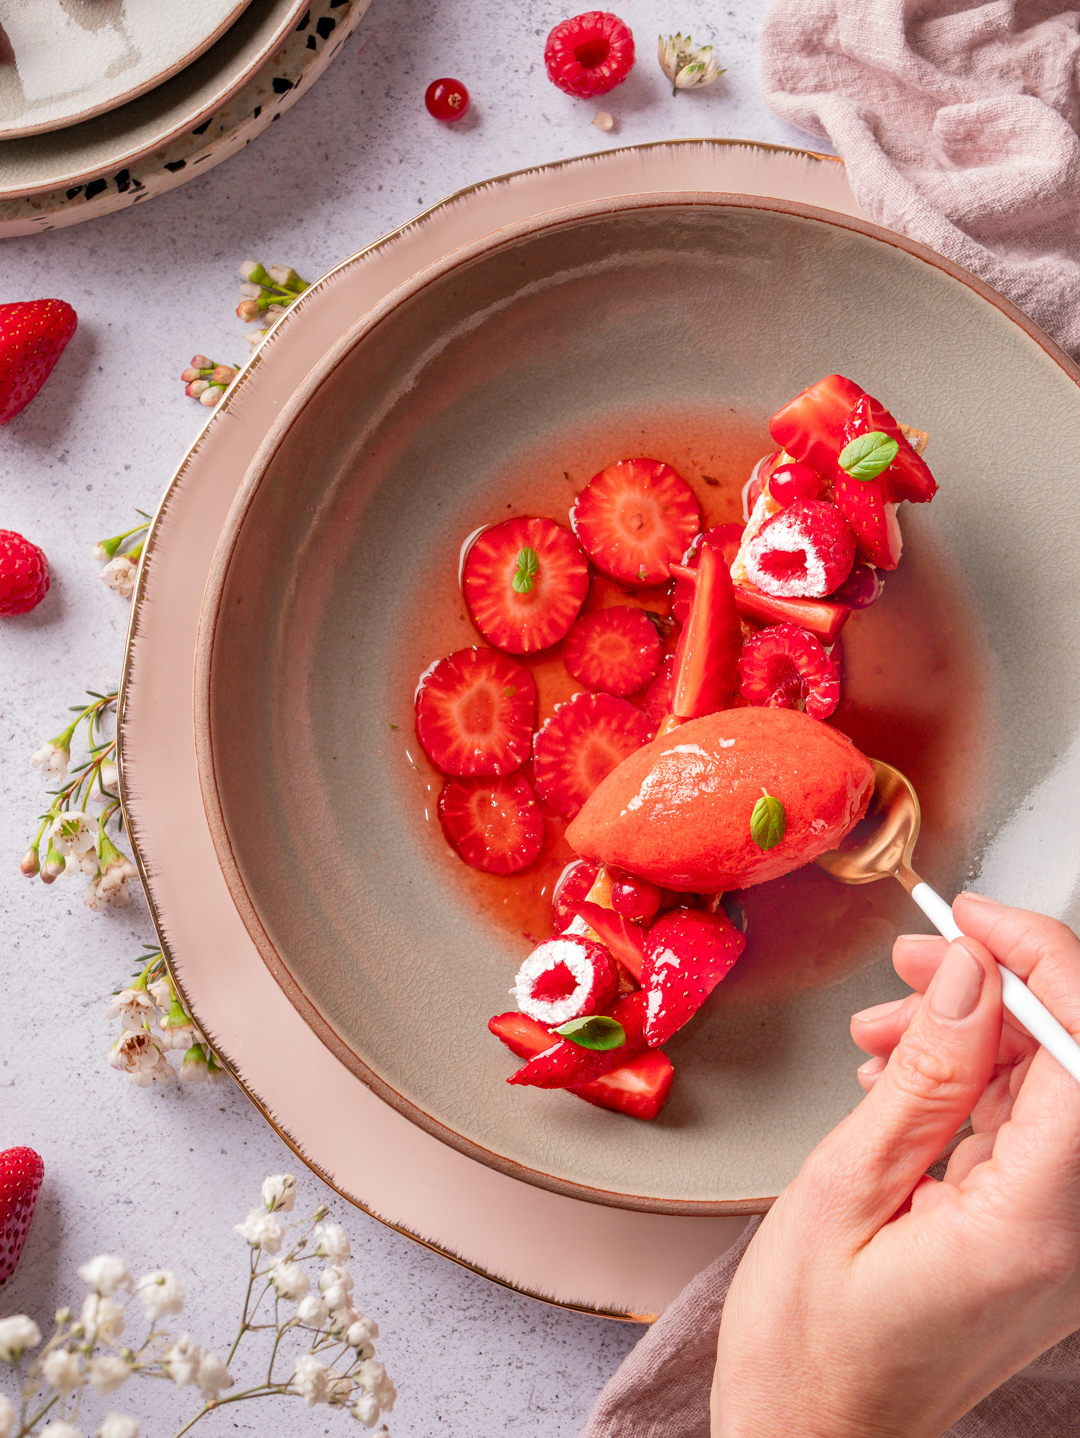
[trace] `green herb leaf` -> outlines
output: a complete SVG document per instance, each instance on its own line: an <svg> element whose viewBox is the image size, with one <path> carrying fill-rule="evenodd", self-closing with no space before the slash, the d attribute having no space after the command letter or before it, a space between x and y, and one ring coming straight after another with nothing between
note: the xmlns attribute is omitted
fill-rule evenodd
<svg viewBox="0 0 1080 1438"><path fill-rule="evenodd" d="M786 831L786 812L783 804L779 799L763 790L762 798L756 801L750 818L750 829L753 842L764 851L771 849L781 842Z"/></svg>
<svg viewBox="0 0 1080 1438"><path fill-rule="evenodd" d="M600 1015L575 1018L556 1028L554 1032L583 1048L600 1051L607 1051L621 1047L626 1041L626 1034L622 1025L611 1017Z"/></svg>
<svg viewBox="0 0 1080 1438"><path fill-rule="evenodd" d="M512 582L512 586L515 592L524 594L532 592L539 570L539 562L537 552L530 547L523 547L518 553L516 562L517 568Z"/></svg>
<svg viewBox="0 0 1080 1438"><path fill-rule="evenodd" d="M866 482L876 478L892 463L898 454L899 444L895 439L880 431L876 431L854 438L840 453L838 462L841 467L855 479Z"/></svg>

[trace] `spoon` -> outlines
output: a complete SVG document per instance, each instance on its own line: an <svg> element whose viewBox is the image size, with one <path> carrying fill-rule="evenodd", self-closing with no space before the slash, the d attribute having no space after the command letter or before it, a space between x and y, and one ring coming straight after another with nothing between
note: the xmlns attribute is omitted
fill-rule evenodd
<svg viewBox="0 0 1080 1438"><path fill-rule="evenodd" d="M951 906L915 873L910 863L921 826L921 810L912 784L900 771L882 761L872 760L876 776L875 791L866 815L842 842L840 847L817 857L817 864L839 881L856 886L892 875L902 884L939 932L951 941L963 934L953 918ZM1080 1046L1017 975L998 963L1004 1006L1066 1070L1080 1083Z"/></svg>

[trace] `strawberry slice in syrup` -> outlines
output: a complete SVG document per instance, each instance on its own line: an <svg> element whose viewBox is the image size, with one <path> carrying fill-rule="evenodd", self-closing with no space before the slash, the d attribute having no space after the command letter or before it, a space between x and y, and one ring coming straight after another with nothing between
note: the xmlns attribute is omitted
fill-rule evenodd
<svg viewBox="0 0 1080 1438"><path fill-rule="evenodd" d="M706 540L702 542L697 570L684 572L685 577L692 577L694 593L689 613L676 651L671 712L681 718L699 717L727 707L739 686L738 660L742 647L742 631L729 568L721 551Z"/></svg>
<svg viewBox="0 0 1080 1438"><path fill-rule="evenodd" d="M692 490L669 464L645 458L621 461L599 472L578 496L570 515L574 532L600 571L629 586L662 585L671 577L671 564L677 563L700 528L700 510Z"/></svg>
<svg viewBox="0 0 1080 1438"><path fill-rule="evenodd" d="M439 797L438 815L447 839L465 862L478 870L499 875L515 873L529 865L539 856L545 837L544 820L535 793L523 776L448 779Z"/></svg>
<svg viewBox="0 0 1080 1438"><path fill-rule="evenodd" d="M573 534L550 519L521 517L484 529L466 543L461 564L461 586L476 628L496 647L511 653L531 653L548 648L566 636L587 595L590 581L589 564Z"/></svg>
<svg viewBox="0 0 1080 1438"><path fill-rule="evenodd" d="M626 1041L616 1049L594 1050L577 1045L553 1032L549 1034L549 1045L507 1079L509 1084L551 1088L566 1088L591 1081L627 1062L646 1048L644 1029L646 1014L644 993L637 992L617 1001L609 1015L623 1026Z"/></svg>
<svg viewBox="0 0 1080 1438"><path fill-rule="evenodd" d="M813 718L822 720L832 713L839 701L839 670L815 636L790 624L781 624L764 629L746 641L739 663L742 695L752 706L801 709Z"/></svg>
<svg viewBox="0 0 1080 1438"><path fill-rule="evenodd" d="M590 690L603 691L616 696L626 696L644 686L654 677L661 659L661 643L656 627L642 609L629 606L614 606L580 617L569 631L563 650L563 661L569 673Z"/></svg>
<svg viewBox="0 0 1080 1438"><path fill-rule="evenodd" d="M521 767L529 755L536 707L535 683L526 669L495 649L462 649L437 662L421 676L416 696L416 734L426 755L444 774L455 776L505 775Z"/></svg>
<svg viewBox="0 0 1080 1438"><path fill-rule="evenodd" d="M731 969L745 947L745 937L724 915L678 908L663 915L651 926L645 941L645 955L641 978L646 1001L645 1040L651 1048L663 1043L695 1014L712 991Z"/></svg>
<svg viewBox="0 0 1080 1438"><path fill-rule="evenodd" d="M559 707L534 738L534 777L539 795L557 812L567 818L573 818L596 787L628 755L653 738L655 731L649 719L625 700L606 694L577 694Z"/></svg>

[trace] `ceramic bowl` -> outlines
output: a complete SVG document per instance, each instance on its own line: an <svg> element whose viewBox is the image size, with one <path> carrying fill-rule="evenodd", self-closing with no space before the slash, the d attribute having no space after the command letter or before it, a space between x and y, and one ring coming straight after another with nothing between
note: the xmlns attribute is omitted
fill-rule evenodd
<svg viewBox="0 0 1080 1438"><path fill-rule="evenodd" d="M413 687L430 661L476 640L456 587L458 545L477 525L520 512L565 517L575 492L612 459L643 453L670 460L692 485L712 520L734 517L752 459L769 448L767 416L804 385L834 369L852 375L904 420L928 431L941 492L932 506L904 506L905 557L878 604L854 617L843 634L846 699L834 719L867 751L906 770L923 799L924 829L916 866L943 893L1004 862L1002 843L1024 842L1024 796L1049 777L1073 738L1080 691L1080 628L1066 597L1080 579L1080 562L1067 537L1079 517L1070 457L1080 436L1076 368L984 287L918 246L856 220L787 203L728 195L634 197L555 212L489 236L418 275L363 319L308 377L260 449L223 531L204 603L196 678L196 726L204 804L231 894L267 966L324 1043L381 1096L438 1138L508 1174L583 1199L668 1213L751 1211L779 1192L813 1143L859 1100L849 1014L902 992L888 961L893 936L921 925L899 885L846 889L814 867L740 895L750 924L747 954L697 1017L667 1046L677 1072L671 1100L653 1124L635 1122L562 1095L507 1087L514 1061L486 1031L529 947L513 888L477 880L447 847L434 815L439 783L412 736ZM1074 884L1069 841L1050 845L1040 872L1066 912Z"/></svg>

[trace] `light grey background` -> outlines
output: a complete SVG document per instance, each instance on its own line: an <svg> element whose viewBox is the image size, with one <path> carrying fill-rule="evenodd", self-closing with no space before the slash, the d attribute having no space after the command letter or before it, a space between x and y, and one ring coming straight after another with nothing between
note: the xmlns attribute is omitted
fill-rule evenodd
<svg viewBox="0 0 1080 1438"><path fill-rule="evenodd" d="M315 89L241 155L167 196L100 221L0 244L0 302L58 295L76 306L80 328L43 393L0 434L0 523L40 543L50 559L53 589L33 615L0 621L0 754L5 860L0 869L0 1148L28 1142L46 1159L46 1182L20 1269L0 1295L0 1314L28 1310L43 1326L60 1303L82 1300L76 1266L97 1252L123 1252L138 1271L167 1265L182 1275L190 1299L181 1327L224 1352L240 1305L245 1249L230 1229L255 1202L262 1177L298 1163L232 1085L139 1090L105 1065L113 1030L104 1008L154 934L145 905L94 915L82 905L82 880L28 884L16 870L42 803L42 784L27 758L87 689L116 686L129 606L99 583L93 541L135 523L135 507L151 510L205 416L175 378L197 350L226 362L246 356L242 324L234 318L239 264L247 256L293 264L309 280L448 193L498 173L616 146L682 137L724 136L829 149L773 117L760 98L756 46L765 0L728 7L681 0L677 11L645 0L620 0L619 12L635 32L639 62L628 83L597 101L571 100L548 83L542 62L543 38L566 11L549 4L498 5L491 0L375 0L356 33ZM309 1205L329 1200L353 1238L357 1302L383 1325L378 1349L401 1393L389 1426L396 1438L488 1438L501 1433L559 1438L577 1434L599 1389L643 1330L553 1309L496 1287L352 1210L306 1173L300 1174ZM361 1431L348 1416L287 1401L240 1404L206 1421L218 1432L275 1435ZM730 71L710 88L673 98L654 60L656 34L679 28L716 45ZM134 1383L85 1415L87 1433L109 1405L137 1414L147 1435L166 1438L195 1407L190 1394ZM440 74L460 77L473 94L473 112L451 128L433 122L422 107L425 86ZM590 123L601 107L617 120L607 135Z"/></svg>

